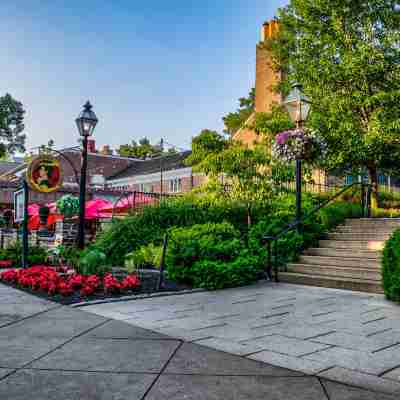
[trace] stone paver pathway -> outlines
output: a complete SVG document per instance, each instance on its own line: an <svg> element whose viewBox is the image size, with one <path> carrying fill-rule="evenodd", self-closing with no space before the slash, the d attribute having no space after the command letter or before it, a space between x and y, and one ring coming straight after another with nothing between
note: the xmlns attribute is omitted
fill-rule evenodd
<svg viewBox="0 0 400 400"><path fill-rule="evenodd" d="M178 315L193 313L192 320L196 318L195 310L182 311L183 306L187 309L188 303L205 304L213 298L216 305L219 298L224 298L226 306L244 305L254 298L248 294L253 290L256 298L259 290L272 290L265 287L216 293L207 293L158 299L151 304L138 302L118 303L128 314L119 314L129 318L129 323L71 308L58 305L4 286L0 284L0 399L18 400L225 400L398 400L398 395L386 395L387 387L378 388L373 391L336 383L329 379L305 375L300 372L216 350L135 326L134 322L140 319L129 315L135 307L138 314L152 308L155 314L164 312L163 307L174 307ZM393 371L390 379L396 384L396 378ZM105 311L114 304L100 306ZM199 318L197 331L203 331ZM219 307L213 307L214 319ZM188 324L184 331L193 332Z"/></svg>
<svg viewBox="0 0 400 400"><path fill-rule="evenodd" d="M400 307L385 300L383 296L331 289L285 284L262 283L254 286L214 292L207 292L88 306L82 309L109 318L116 319L196 344L299 372L380 392L400 394ZM202 379L198 378L192 385L199 385ZM349 396L345 399L365 398Z"/></svg>

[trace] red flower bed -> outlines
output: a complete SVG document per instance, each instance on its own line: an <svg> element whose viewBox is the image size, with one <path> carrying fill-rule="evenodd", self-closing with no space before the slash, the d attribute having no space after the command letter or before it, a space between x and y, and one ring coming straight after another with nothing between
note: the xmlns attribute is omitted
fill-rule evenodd
<svg viewBox="0 0 400 400"><path fill-rule="evenodd" d="M128 275L121 282L110 274L106 274L102 280L96 275L85 276L76 273L64 267L57 269L46 266L34 266L26 269L13 269L0 273L0 281L30 289L36 291L46 292L49 296L59 294L63 296L70 296L76 292L79 291L81 297L86 297L101 292L108 294L111 293L119 293L138 288L140 285L140 279L135 275Z"/></svg>

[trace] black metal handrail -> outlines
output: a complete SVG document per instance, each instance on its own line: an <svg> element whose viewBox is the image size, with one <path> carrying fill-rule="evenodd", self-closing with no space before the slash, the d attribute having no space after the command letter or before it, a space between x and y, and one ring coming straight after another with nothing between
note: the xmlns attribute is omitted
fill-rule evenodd
<svg viewBox="0 0 400 400"><path fill-rule="evenodd" d="M278 248L278 240L285 236L290 232L302 226L305 221L325 207L334 200L352 188L357 186L361 186L361 199L362 217L371 218L371 197L372 189L370 184L356 182L342 188L341 190L328 199L324 201L301 218L291 223L284 228L277 234L273 236L264 236L263 239L266 243L268 248L267 268L266 273L269 279L272 280L272 269L274 272L274 281L279 282ZM275 261L272 264L272 255Z"/></svg>

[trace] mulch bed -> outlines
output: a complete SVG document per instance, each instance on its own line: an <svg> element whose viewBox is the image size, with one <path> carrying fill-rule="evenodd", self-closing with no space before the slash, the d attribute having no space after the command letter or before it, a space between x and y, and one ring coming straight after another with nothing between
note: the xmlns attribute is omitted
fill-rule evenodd
<svg viewBox="0 0 400 400"><path fill-rule="evenodd" d="M0 280L0 283L33 295L43 299L52 301L64 305L68 305L85 302L100 300L117 299L121 299L135 295L149 294L157 292L177 292L185 290L192 289L190 286L176 283L175 281L169 280L167 276L164 276L162 287L160 290L157 290L159 275L159 270L144 270L139 273L140 286L132 289L124 289L120 291L108 292L110 293L105 292L103 288L96 290L93 294L86 296L82 296L79 289L75 290L71 295L62 295L58 293L50 295L45 291L41 290L36 290L17 284Z"/></svg>

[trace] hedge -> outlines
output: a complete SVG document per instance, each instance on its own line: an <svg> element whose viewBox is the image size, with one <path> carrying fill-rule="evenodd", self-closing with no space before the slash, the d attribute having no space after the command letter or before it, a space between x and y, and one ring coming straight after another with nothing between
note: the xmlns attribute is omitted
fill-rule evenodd
<svg viewBox="0 0 400 400"><path fill-rule="evenodd" d="M390 238L386 243L383 251L382 264L382 276L384 293L388 299L398 302L400 302L400 228L392 234Z"/></svg>
<svg viewBox="0 0 400 400"><path fill-rule="evenodd" d="M237 229L243 232L247 222L247 209L243 204L225 201L209 201L206 196L197 198L187 196L180 199L163 201L159 206L153 206L145 207L141 213L113 221L107 229L101 233L92 247L106 254L108 262L113 265L123 265L126 255L138 249L142 246L151 243L159 246L162 242L163 236L170 227L189 227L196 224L229 222ZM257 204L254 208L254 221L258 221L260 215L264 215L267 211L267 206Z"/></svg>

